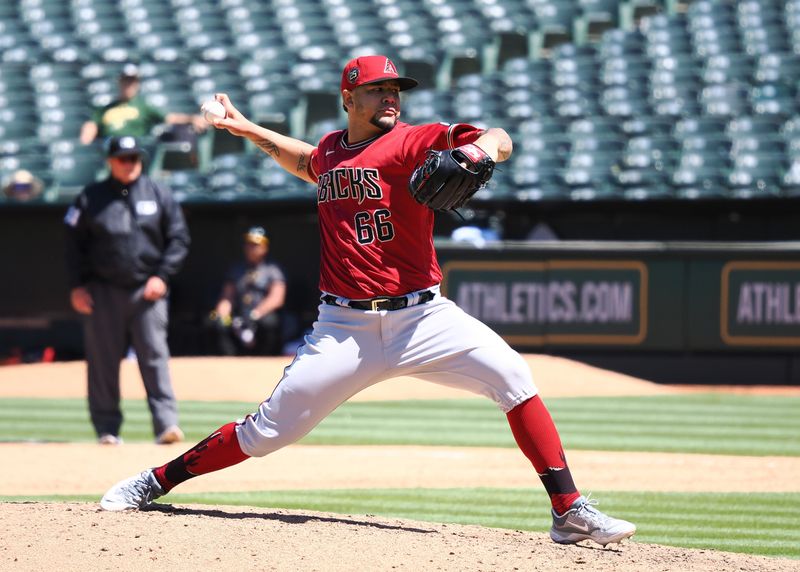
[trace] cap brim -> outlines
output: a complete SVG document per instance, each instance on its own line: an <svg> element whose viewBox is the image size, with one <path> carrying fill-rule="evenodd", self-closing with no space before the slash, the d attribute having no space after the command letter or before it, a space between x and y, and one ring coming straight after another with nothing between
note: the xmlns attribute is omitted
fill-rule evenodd
<svg viewBox="0 0 800 572"><path fill-rule="evenodd" d="M399 85L401 91L411 89L418 86L418 81L412 78L406 77L398 77L388 76L390 77L379 78L359 85L368 85L382 82L387 81L397 81Z"/></svg>
<svg viewBox="0 0 800 572"><path fill-rule="evenodd" d="M121 150L114 153L108 155L109 158L113 158L125 156L133 156L142 157L146 155L145 151L141 149L129 149L125 150Z"/></svg>

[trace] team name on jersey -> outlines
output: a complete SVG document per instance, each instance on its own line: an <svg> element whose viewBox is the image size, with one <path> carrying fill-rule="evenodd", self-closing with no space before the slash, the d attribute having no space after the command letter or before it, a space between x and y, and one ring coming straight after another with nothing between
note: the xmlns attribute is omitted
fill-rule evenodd
<svg viewBox="0 0 800 572"><path fill-rule="evenodd" d="M346 199L355 199L360 205L366 198L379 200L384 196L379 181L380 177L377 169L371 168L349 167L341 167L332 169L322 174L318 180L318 203L323 203L331 201Z"/></svg>

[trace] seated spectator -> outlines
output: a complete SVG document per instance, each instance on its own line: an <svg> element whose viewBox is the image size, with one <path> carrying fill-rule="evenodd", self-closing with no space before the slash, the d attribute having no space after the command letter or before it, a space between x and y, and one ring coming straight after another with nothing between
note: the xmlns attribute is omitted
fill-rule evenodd
<svg viewBox="0 0 800 572"><path fill-rule="evenodd" d="M267 259L269 240L263 227L251 227L244 236L244 261L234 265L227 274L220 298L210 316L217 340L219 352L224 355L279 355L281 351L281 328L280 311L286 300L286 279L279 265Z"/></svg>
<svg viewBox="0 0 800 572"><path fill-rule="evenodd" d="M132 64L126 64L120 73L118 87L118 97L107 105L94 110L92 119L82 125L79 138L84 145L90 144L98 138L102 140L112 136L130 135L136 137L143 137L151 135L152 128L159 124L178 125L189 124L197 132L205 131L209 124L199 115L172 112L166 113L150 105L139 95L140 79L138 66Z"/></svg>
<svg viewBox="0 0 800 572"><path fill-rule="evenodd" d="M27 201L38 197L41 195L44 186L42 181L27 170L21 169L14 172L9 178L3 188L3 193L7 198L20 201Z"/></svg>

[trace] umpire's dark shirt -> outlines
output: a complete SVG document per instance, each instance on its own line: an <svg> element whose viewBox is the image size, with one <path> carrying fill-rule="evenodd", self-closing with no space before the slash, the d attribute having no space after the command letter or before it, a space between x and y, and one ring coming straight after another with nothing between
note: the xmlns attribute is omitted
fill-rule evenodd
<svg viewBox="0 0 800 572"><path fill-rule="evenodd" d="M121 287L139 287L151 276L158 276L168 283L178 271L187 254L190 241L188 230L180 207L168 189L158 185L143 174L130 185L124 185L112 177L85 187L65 216L64 221L67 226L67 258L70 289L94 281L98 281Z"/></svg>

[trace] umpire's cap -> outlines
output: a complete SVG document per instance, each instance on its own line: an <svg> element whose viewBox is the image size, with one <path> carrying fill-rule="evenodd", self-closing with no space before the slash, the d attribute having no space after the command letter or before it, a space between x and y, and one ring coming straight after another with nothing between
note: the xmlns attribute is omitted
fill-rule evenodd
<svg viewBox="0 0 800 572"><path fill-rule="evenodd" d="M350 90L358 86L390 80L396 80L399 84L401 91L415 87L419 84L415 79L399 76L396 66L388 57L381 55L360 56L351 60L344 67L341 80L340 91Z"/></svg>
<svg viewBox="0 0 800 572"><path fill-rule="evenodd" d="M126 135L110 137L108 143L107 157L134 156L141 156L145 154L144 150L139 145L136 139L133 136Z"/></svg>
<svg viewBox="0 0 800 572"><path fill-rule="evenodd" d="M269 242L266 232L264 228L260 226L253 226L245 233L244 238L245 242L255 244L261 245L268 246Z"/></svg>

